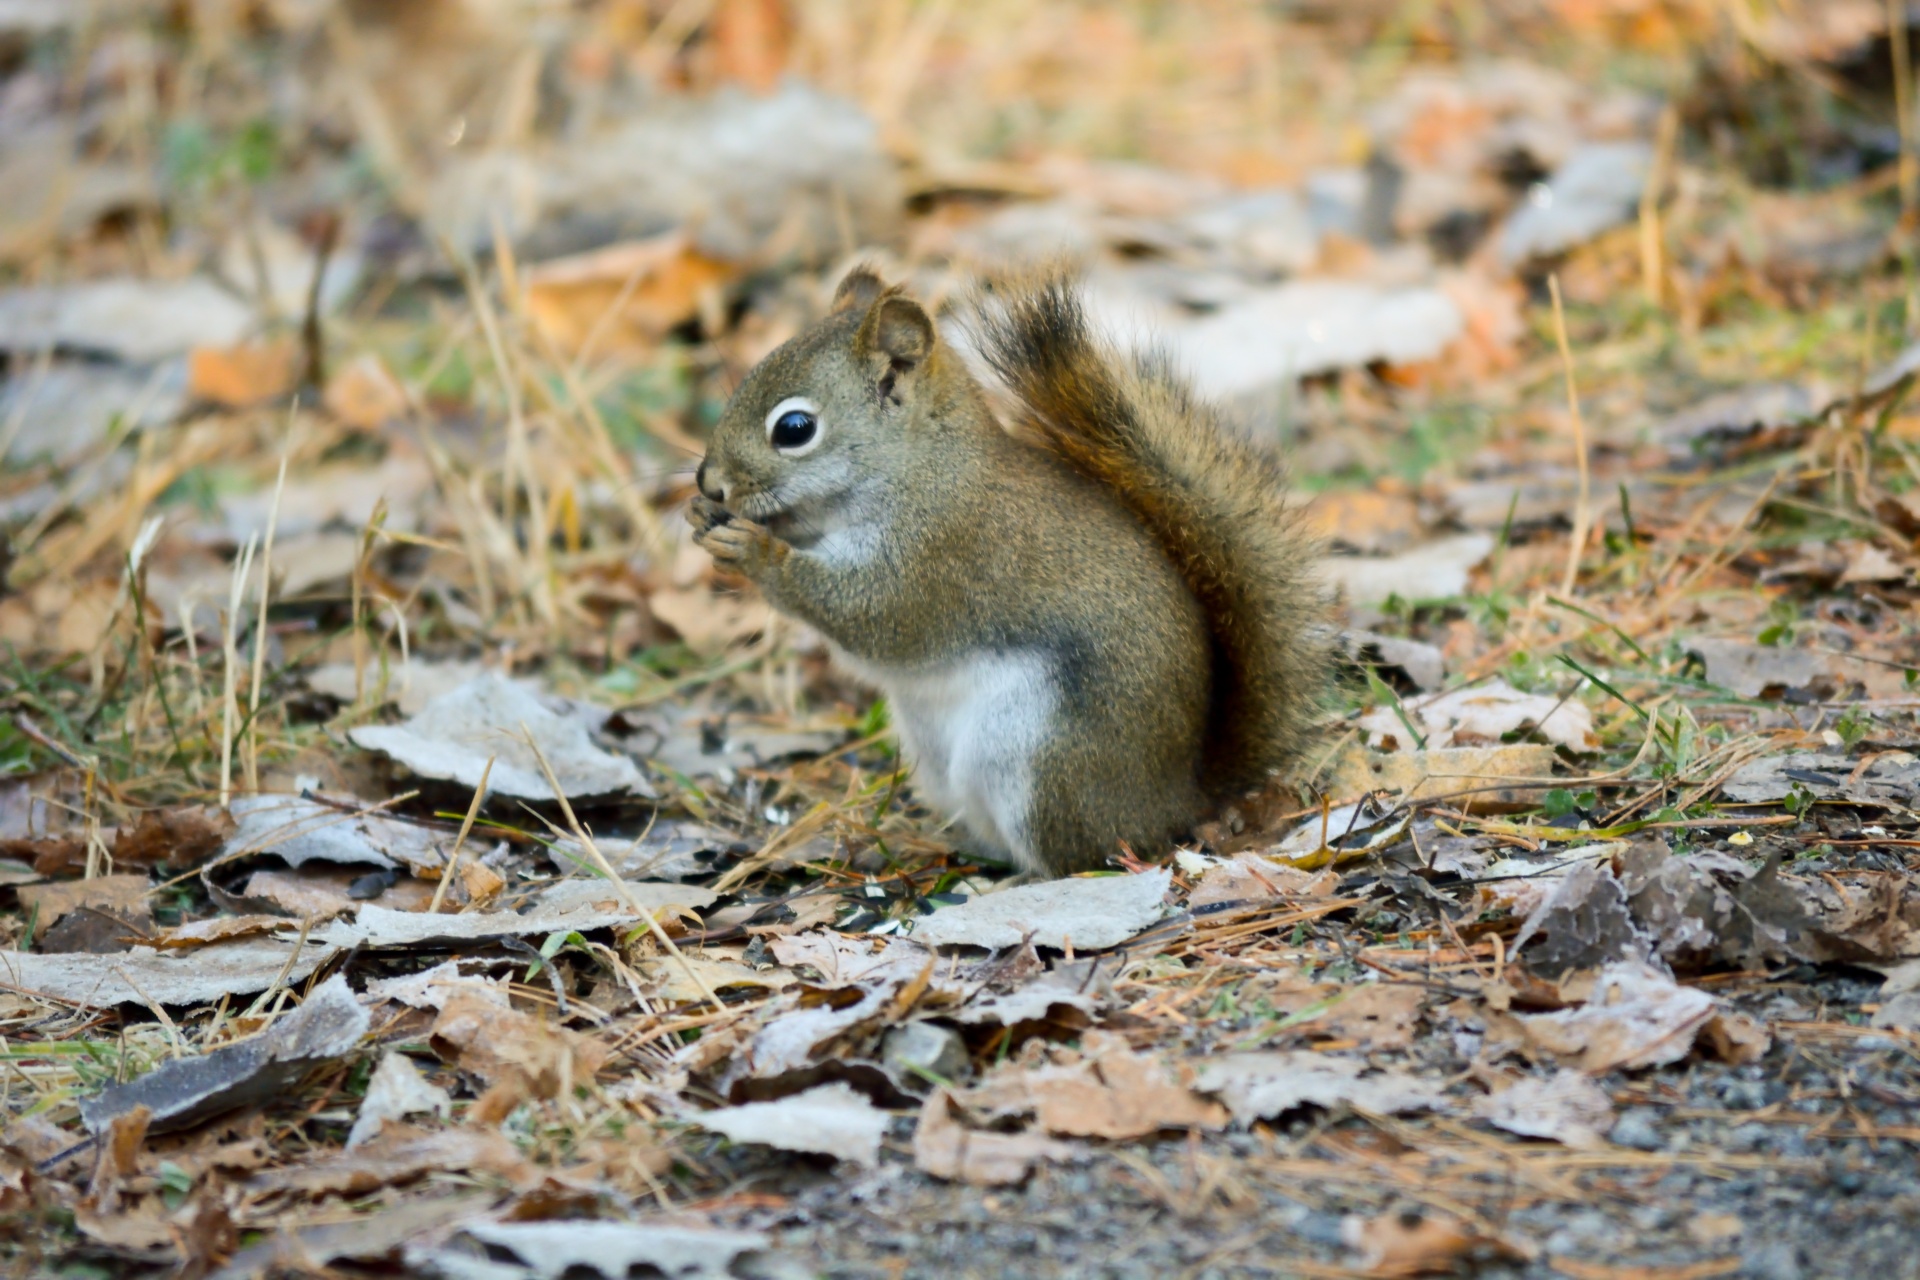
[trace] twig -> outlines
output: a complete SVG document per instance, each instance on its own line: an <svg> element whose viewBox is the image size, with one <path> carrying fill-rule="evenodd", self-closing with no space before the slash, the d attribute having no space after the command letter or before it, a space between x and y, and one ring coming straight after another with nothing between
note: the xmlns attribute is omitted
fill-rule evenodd
<svg viewBox="0 0 1920 1280"><path fill-rule="evenodd" d="M340 215L330 211L320 215L318 221L318 243L302 328L302 342L305 358L303 384L317 395L325 385L325 349L322 313L325 280L331 257L337 245L341 224Z"/></svg>

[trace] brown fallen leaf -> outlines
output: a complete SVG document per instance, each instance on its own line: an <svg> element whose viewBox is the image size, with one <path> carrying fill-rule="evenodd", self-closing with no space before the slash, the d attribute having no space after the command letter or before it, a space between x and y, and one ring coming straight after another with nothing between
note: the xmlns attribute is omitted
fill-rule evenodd
<svg viewBox="0 0 1920 1280"><path fill-rule="evenodd" d="M215 1190L203 1189L171 1216L169 1223L173 1230L173 1242L181 1259L176 1274L183 1280L199 1280L232 1257L239 1245L239 1227Z"/></svg>
<svg viewBox="0 0 1920 1280"><path fill-rule="evenodd" d="M1742 639L1698 638L1688 642L1689 654L1704 663L1706 680L1748 698L1780 699L1795 693L1810 693L1822 698L1839 698L1857 683L1869 698L1893 699L1906 695L1904 669L1896 664L1866 660L1878 655L1853 655L1826 650L1756 644Z"/></svg>
<svg viewBox="0 0 1920 1280"><path fill-rule="evenodd" d="M237 909L278 910L295 919L311 917L321 921L355 912L366 901L390 910L413 912L422 911L431 903L433 886L411 878L400 878L367 900L352 897L353 887L369 873L369 869L347 870L323 870L317 866L305 866L296 871L262 870L250 876L242 893L226 903Z"/></svg>
<svg viewBox="0 0 1920 1280"><path fill-rule="evenodd" d="M1472 1114L1510 1133L1555 1140L1571 1147L1587 1149L1605 1146L1604 1132L1609 1126L1614 1108L1606 1091L1583 1073L1564 1069L1545 1079L1495 1080L1497 1091L1475 1101Z"/></svg>
<svg viewBox="0 0 1920 1280"><path fill-rule="evenodd" d="M1189 908L1225 902L1257 901L1279 897L1291 899L1326 897L1337 890L1341 876L1332 870L1309 872L1275 862L1254 853L1244 853L1207 867L1188 897Z"/></svg>
<svg viewBox="0 0 1920 1280"><path fill-rule="evenodd" d="M702 655L714 655L764 632L773 622L772 608L757 596L745 596L696 586L662 588L650 594L648 605L654 616L674 629L691 649Z"/></svg>
<svg viewBox="0 0 1920 1280"><path fill-rule="evenodd" d="M1398 706L1378 707L1361 718L1357 724L1368 733L1371 745L1387 750L1437 750L1458 746L1495 746L1509 735L1525 729L1569 750L1584 751L1594 747L1591 713L1583 703L1572 699L1525 693L1497 679L1469 687L1404 699ZM1410 741L1409 720L1421 740Z"/></svg>
<svg viewBox="0 0 1920 1280"><path fill-rule="evenodd" d="M1338 994L1320 1014L1303 1019L1300 1028L1311 1036L1355 1043L1356 1047L1372 1050L1395 1050L1409 1047L1420 1025L1420 1014L1428 995L1422 987L1408 983L1359 983Z"/></svg>
<svg viewBox="0 0 1920 1280"><path fill-rule="evenodd" d="M405 1183L436 1171L468 1171L494 1174L522 1187L538 1182L543 1175L504 1135L491 1131L460 1128L428 1133L412 1127L393 1126L383 1131L378 1138L350 1151L328 1152L309 1160L264 1171L247 1180L249 1190L264 1193L290 1193L308 1197L361 1195L382 1187Z"/></svg>
<svg viewBox="0 0 1920 1280"><path fill-rule="evenodd" d="M0 856L12 862L30 864L31 874L24 877L26 883L34 878L75 874L85 867L88 846L84 836L70 833L33 837L17 837L0 840Z"/></svg>
<svg viewBox="0 0 1920 1280"><path fill-rule="evenodd" d="M1372 1277L1387 1280L1428 1275L1453 1273L1475 1256L1520 1261L1527 1260L1527 1252L1498 1237L1484 1235L1468 1223L1422 1210L1406 1210L1369 1219L1351 1216L1342 1222L1342 1238L1358 1255L1359 1265Z"/></svg>
<svg viewBox="0 0 1920 1280"><path fill-rule="evenodd" d="M1423 529L1418 500L1410 491L1358 490L1335 490L1319 494L1302 507L1303 515L1320 536L1364 553L1389 553L1405 549L1417 540Z"/></svg>
<svg viewBox="0 0 1920 1280"><path fill-rule="evenodd" d="M366 1092L346 1143L349 1150L369 1143L393 1122L414 1114L430 1112L445 1118L451 1110L452 1100L446 1090L430 1083L406 1055L390 1049L383 1057L368 1081Z"/></svg>
<svg viewBox="0 0 1920 1280"><path fill-rule="evenodd" d="M134 945L149 941L153 918L144 910L134 912L83 905L67 915L37 938L36 949L45 954L78 954L109 955L128 952Z"/></svg>
<svg viewBox="0 0 1920 1280"><path fill-rule="evenodd" d="M345 425L363 430L373 430L403 416L409 407L405 390L376 355L368 352L339 367L327 380L322 396L323 406Z"/></svg>
<svg viewBox="0 0 1920 1280"><path fill-rule="evenodd" d="M560 1028L486 998L483 994L462 990L449 997L429 1033L429 1043L440 1058L487 1081L489 1088L465 1113L468 1125L497 1125L522 1102L570 1095L575 1086L590 1083L610 1051L603 1041Z"/></svg>
<svg viewBox="0 0 1920 1280"><path fill-rule="evenodd" d="M119 1211L122 1203L124 1185L139 1173L140 1156L146 1140L152 1114L145 1105L131 1108L113 1119L98 1142L95 1165L87 1192L90 1208L102 1215L112 1215Z"/></svg>
<svg viewBox="0 0 1920 1280"><path fill-rule="evenodd" d="M157 1197L145 1197L135 1204L104 1213L84 1204L74 1210L74 1224L88 1237L113 1249L137 1255L151 1255L148 1261L161 1261L169 1256L174 1242L174 1232Z"/></svg>
<svg viewBox="0 0 1920 1280"><path fill-rule="evenodd" d="M292 389L299 374L301 355L299 345L292 338L266 342L247 343L232 347L196 348L188 354L188 395L192 399L230 408L245 408L282 396Z"/></svg>
<svg viewBox="0 0 1920 1280"><path fill-rule="evenodd" d="M1473 813L1527 806L1538 803L1538 789L1500 784L1552 776L1557 759L1553 746L1519 743L1489 747L1462 747L1431 750L1370 751L1355 743L1337 760L1327 793L1341 798L1356 797L1375 790L1387 790L1406 800L1454 797L1461 808Z"/></svg>
<svg viewBox="0 0 1920 1280"><path fill-rule="evenodd" d="M668 331L696 316L704 294L734 277L734 267L699 252L685 233L673 232L661 236L616 245L540 264L526 274L526 307L529 315L557 348L573 356L585 349L603 353L649 353Z"/></svg>
<svg viewBox="0 0 1920 1280"><path fill-rule="evenodd" d="M1077 1153L1074 1147L1034 1132L1014 1134L977 1131L964 1128L955 1117L952 1096L944 1089L935 1091L923 1105L913 1139L914 1161L919 1170L936 1177L985 1186L1006 1185L1022 1181L1041 1160L1068 1160Z"/></svg>
<svg viewBox="0 0 1920 1280"><path fill-rule="evenodd" d="M506 880L491 869L469 858L463 862L459 869L460 881L469 905L477 909L486 909L494 903L506 886ZM610 893L609 897L617 896Z"/></svg>
<svg viewBox="0 0 1920 1280"><path fill-rule="evenodd" d="M1702 1034L1716 1058L1736 1065L1760 1061L1772 1045L1771 1034L1764 1023L1744 1013L1722 1009L1702 1027Z"/></svg>
<svg viewBox="0 0 1920 1280"><path fill-rule="evenodd" d="M86 879L20 886L17 890L24 911L36 915L36 929L44 930L72 912L83 907L132 915L146 915L146 897L151 888L150 880L143 874L117 874Z"/></svg>
<svg viewBox="0 0 1920 1280"><path fill-rule="evenodd" d="M961 1104L1004 1115L1032 1111L1040 1127L1057 1135L1115 1139L1137 1138L1169 1128L1220 1129L1230 1119L1224 1106L1201 1098L1174 1078L1174 1071L1156 1057L1134 1053L1121 1036L1092 1030L1082 1039L1086 1056L1076 1064L1001 1071L987 1083L955 1096Z"/></svg>
<svg viewBox="0 0 1920 1280"><path fill-rule="evenodd" d="M192 922L159 932L150 941L158 950L191 949L237 938L269 933L285 926L288 920L283 916L254 914L238 916L228 916Z"/></svg>
<svg viewBox="0 0 1920 1280"><path fill-rule="evenodd" d="M208 805L144 811L130 826L121 826L111 846L115 866L157 866L190 867L203 861L215 852L234 830L234 819L226 812Z"/></svg>
<svg viewBox="0 0 1920 1280"><path fill-rule="evenodd" d="M1661 971L1635 961L1609 964L1599 972L1587 1002L1581 1008L1517 1017L1524 1041L1596 1076L1618 1068L1635 1069L1675 1062L1692 1051L1696 1040L1717 1019L1736 1017L1708 993L1679 985ZM1765 1035L1756 1025L1734 1024L1734 1029L1724 1032L1735 1052L1750 1053L1757 1036Z"/></svg>
<svg viewBox="0 0 1920 1280"><path fill-rule="evenodd" d="M789 48L793 38L793 22L782 0L720 0L708 25L715 69L721 78L736 81L758 94L771 93L787 69Z"/></svg>
<svg viewBox="0 0 1920 1280"><path fill-rule="evenodd" d="M120 611L120 590L114 582L98 579L77 583L48 577L22 592L0 598L0 645L10 645L22 658L36 654L48 657L92 653L101 647L111 622Z"/></svg>

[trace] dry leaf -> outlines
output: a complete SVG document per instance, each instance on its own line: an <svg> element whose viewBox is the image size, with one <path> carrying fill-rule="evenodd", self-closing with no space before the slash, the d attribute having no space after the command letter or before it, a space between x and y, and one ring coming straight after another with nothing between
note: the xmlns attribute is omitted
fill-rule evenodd
<svg viewBox="0 0 1920 1280"><path fill-rule="evenodd" d="M1406 800L1450 797L1466 811L1480 812L1536 805L1540 794L1537 788L1501 785L1552 777L1557 760L1553 746L1519 743L1502 746L1373 752L1356 743L1334 763L1334 774L1326 789L1331 796L1349 797L1384 790ZM1344 821L1329 822L1327 835L1336 839L1348 829ZM1318 840L1320 822L1312 819L1301 827Z"/></svg>
<svg viewBox="0 0 1920 1280"><path fill-rule="evenodd" d="M325 1195L359 1196L386 1186L409 1182L431 1172L489 1173L523 1186L537 1183L542 1174L500 1133L468 1129L455 1129L429 1133L397 1127L373 1141L350 1150L326 1152L310 1159L263 1171L246 1182L251 1191L290 1193L313 1198Z"/></svg>
<svg viewBox="0 0 1920 1280"><path fill-rule="evenodd" d="M787 67L787 59L793 34L792 21L782 0L720 0L713 12L710 28L715 68L721 78L737 81L756 93L770 93Z"/></svg>
<svg viewBox="0 0 1920 1280"><path fill-rule="evenodd" d="M1014 1134L970 1130L962 1126L954 1116L954 1104L948 1092L941 1088L927 1098L920 1113L913 1144L916 1167L931 1176L986 1186L1020 1183L1041 1160L1071 1160L1077 1153L1074 1147L1034 1132Z"/></svg>
<svg viewBox="0 0 1920 1280"><path fill-rule="evenodd" d="M281 397L291 391L299 375L301 355L299 345L290 339L225 347L199 347L189 352L187 388L190 399L230 408L245 408Z"/></svg>
<svg viewBox="0 0 1920 1280"><path fill-rule="evenodd" d="M867 1166L877 1165L880 1148L890 1116L843 1082L819 1086L772 1102L753 1103L701 1113L694 1118L701 1127L723 1134L736 1143L758 1143L783 1150L821 1154Z"/></svg>
<svg viewBox="0 0 1920 1280"><path fill-rule="evenodd" d="M1477 1255L1486 1254L1508 1260L1525 1261L1526 1253L1500 1238L1483 1236L1468 1224L1427 1211L1409 1210L1370 1219L1350 1216L1342 1222L1342 1238L1359 1256L1359 1263L1368 1276L1384 1280L1440 1274L1452 1274Z"/></svg>
<svg viewBox="0 0 1920 1280"><path fill-rule="evenodd" d="M424 1111L444 1118L451 1112L452 1100L447 1091L428 1082L406 1054L391 1050L384 1054L369 1080L360 1108L346 1142L347 1149L358 1147L379 1135L389 1123Z"/></svg>
<svg viewBox="0 0 1920 1280"><path fill-rule="evenodd" d="M1696 1037L1716 1015L1719 1002L1702 991L1678 986L1670 977L1642 963L1622 962L1602 968L1587 1003L1580 1008L1518 1017L1527 1043L1571 1062L1587 1073L1597 1075L1612 1070L1642 1068L1676 1061L1690 1053Z"/></svg>
<svg viewBox="0 0 1920 1280"><path fill-rule="evenodd" d="M338 974L314 990L300 1006L251 1039L218 1047L196 1057L172 1059L129 1083L110 1086L80 1104L81 1118L96 1136L124 1116L143 1107L151 1112L153 1132L167 1132L191 1126L215 1115L274 1097L319 1063L336 1059L352 1051L370 1028L370 1017ZM188 963L209 953L203 950L188 957Z"/></svg>
<svg viewBox="0 0 1920 1280"><path fill-rule="evenodd" d="M1120 1037L1092 1031L1082 1041L1088 1057L1070 1066L1048 1066L1000 1072L980 1086L955 1096L962 1105L1003 1115L1031 1111L1042 1129L1058 1135L1117 1139L1142 1137L1166 1128L1220 1129L1229 1119L1225 1108L1198 1097L1174 1078L1176 1074L1156 1057L1134 1054Z"/></svg>
<svg viewBox="0 0 1920 1280"><path fill-rule="evenodd" d="M1376 489L1347 489L1319 493L1302 506L1303 515L1319 535L1365 554L1392 553L1409 547L1424 530L1418 501L1412 493L1400 490L1386 492Z"/></svg>
<svg viewBox="0 0 1920 1280"><path fill-rule="evenodd" d="M1136 875L1108 875L1068 879L1001 890L937 910L914 924L913 940L928 946L964 945L994 949L1025 944L1090 952L1117 946L1161 919L1172 872L1162 867Z"/></svg>
<svg viewBox="0 0 1920 1280"><path fill-rule="evenodd" d="M193 347L226 348L238 343L254 323L250 308L202 277L167 282L120 278L58 286L0 290L0 351L37 351L49 346L104 353L129 362L145 362L183 354Z"/></svg>
<svg viewBox="0 0 1920 1280"><path fill-rule="evenodd" d="M448 960L418 973L373 981L367 985L364 998L370 1003L383 1000L394 1001L414 1008L439 1010L458 992L465 991L503 1007L510 1004L504 983L481 976L466 976L461 971L461 964L485 966L486 961L465 960Z"/></svg>
<svg viewBox="0 0 1920 1280"><path fill-rule="evenodd" d="M1553 1139L1571 1147L1589 1149L1605 1146L1604 1134L1611 1124L1614 1110L1609 1095L1585 1074L1564 1069L1545 1079L1525 1078L1507 1083L1474 1103L1473 1114L1499 1128L1524 1136Z"/></svg>
<svg viewBox="0 0 1920 1280"><path fill-rule="evenodd" d="M648 596L649 607L655 617L673 628L692 650L704 656L715 655L765 633L775 617L770 606L756 594L743 594L696 586L661 588Z"/></svg>
<svg viewBox="0 0 1920 1280"><path fill-rule="evenodd" d="M465 1223L453 1244L411 1247L406 1254L410 1274L473 1275L474 1257L486 1259L487 1275L542 1280L596 1276L604 1280L625 1280L630 1276L654 1275L684 1280L723 1280L732 1276L788 1274L788 1263L767 1252L768 1239L758 1234L694 1228L677 1222L569 1221L476 1221Z"/></svg>
<svg viewBox="0 0 1920 1280"><path fill-rule="evenodd" d="M1339 885L1339 875L1329 870L1310 872L1275 862L1259 854L1245 853L1207 866L1188 898L1189 908L1195 908L1225 902L1258 901L1279 897L1290 899L1323 898L1335 892Z"/></svg>
<svg viewBox="0 0 1920 1280"><path fill-rule="evenodd" d="M1485 533L1464 533L1436 540L1388 557L1337 556L1324 559L1318 565L1319 574L1352 605L1379 605L1394 597L1410 602L1455 598L1467 594L1470 571L1483 562L1494 547L1494 539Z"/></svg>
<svg viewBox="0 0 1920 1280"><path fill-rule="evenodd" d="M163 950L196 948L235 939L270 933L285 925L286 917L271 915L244 915L235 917L220 917L188 923L157 933L151 941L154 946Z"/></svg>
<svg viewBox="0 0 1920 1280"><path fill-rule="evenodd" d="M1461 689L1403 699L1399 707L1379 707L1361 717L1357 724L1371 736L1371 745L1384 750L1408 750L1419 746L1429 751L1458 746L1494 746L1507 735L1525 730L1537 733L1552 743L1576 751L1590 751L1597 743L1593 736L1591 711L1584 704L1572 698L1522 693L1498 678ZM1426 741L1413 742L1402 713Z"/></svg>
<svg viewBox="0 0 1920 1280"><path fill-rule="evenodd" d="M684 233L674 232L649 239L612 245L577 256L551 260L526 272L526 309L557 349L573 357L589 345L595 353L650 354L667 332L697 315L703 295L730 280L736 272L729 264L700 253Z"/></svg>
<svg viewBox="0 0 1920 1280"><path fill-rule="evenodd" d="M1347 1106L1363 1111L1386 1114L1439 1109L1444 1105L1442 1086L1395 1070L1368 1074L1365 1061L1309 1050L1230 1053L1200 1061L1195 1089L1220 1096L1241 1124L1275 1118L1294 1108L1310 1104L1328 1108Z"/></svg>
<svg viewBox="0 0 1920 1280"><path fill-rule="evenodd" d="M1458 306L1443 292L1430 288L1383 289L1363 283L1319 279L1294 281L1252 294L1169 334L1171 347L1199 390L1207 396L1228 398L1275 387L1315 374L1376 363L1410 364L1435 358L1462 333L1463 319Z"/></svg>
<svg viewBox="0 0 1920 1280"><path fill-rule="evenodd" d="M467 1110L466 1123L478 1126L497 1124L523 1102L571 1095L573 1088L590 1083L610 1050L598 1039L556 1027L481 995L460 990L447 999L429 1034L429 1044L442 1059L487 1080L490 1088Z"/></svg>
<svg viewBox="0 0 1920 1280"><path fill-rule="evenodd" d="M114 955L45 955L0 951L0 978L25 994L42 994L51 999L83 1006L107 1008L125 1003L144 1004L150 999L167 1006L190 1006L265 989L283 974L288 982L302 982L332 955L329 948L309 945L297 954L290 945L249 940L208 946L187 952L163 952L142 946Z"/></svg>
<svg viewBox="0 0 1920 1280"><path fill-rule="evenodd" d="M409 406L406 392L377 356L364 354L341 367L328 378L322 397L323 406L345 425L363 430L375 430L405 415Z"/></svg>
<svg viewBox="0 0 1920 1280"><path fill-rule="evenodd" d="M526 736L530 733L563 790L571 799L635 792L650 796L651 789L632 760L595 747L582 719L561 715L521 685L490 672L434 700L403 725L361 726L348 732L355 745L386 753L420 776L448 781L472 791L487 774L490 793L522 799L553 801L554 793Z"/></svg>
<svg viewBox="0 0 1920 1280"><path fill-rule="evenodd" d="M153 885L145 874L119 874L86 879L20 886L16 889L23 909L37 917L37 930L42 931L78 908L87 907L130 915L147 915L146 898Z"/></svg>
<svg viewBox="0 0 1920 1280"><path fill-rule="evenodd" d="M334 803L323 803L305 796L259 795L236 797L230 808L238 824L222 851L223 859L254 853L272 853L296 869L311 859L329 863L363 864L388 870L403 865L428 872L442 866L453 839L452 833L418 823L407 822L379 813L359 812L367 806L355 797L326 797Z"/></svg>

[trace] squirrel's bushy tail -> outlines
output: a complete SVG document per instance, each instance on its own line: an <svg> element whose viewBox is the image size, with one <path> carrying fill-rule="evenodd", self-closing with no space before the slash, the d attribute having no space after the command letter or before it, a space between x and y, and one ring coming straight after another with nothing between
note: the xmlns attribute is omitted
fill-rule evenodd
<svg viewBox="0 0 1920 1280"><path fill-rule="evenodd" d="M1285 474L1278 457L1236 434L1188 387L1162 356L1121 356L1092 332L1072 285L1057 273L999 288L980 300L973 326L981 353L1019 403L1029 431L1077 470L1112 489L1156 536L1205 610L1215 649L1212 702L1201 786L1219 800L1258 786L1299 754L1328 689L1331 653L1323 592L1311 570L1317 544L1285 497Z"/></svg>

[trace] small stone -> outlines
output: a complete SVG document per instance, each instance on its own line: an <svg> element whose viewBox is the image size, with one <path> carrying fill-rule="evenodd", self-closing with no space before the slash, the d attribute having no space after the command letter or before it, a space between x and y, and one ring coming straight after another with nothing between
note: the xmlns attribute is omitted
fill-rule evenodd
<svg viewBox="0 0 1920 1280"><path fill-rule="evenodd" d="M964 1042L956 1032L929 1022L910 1022L891 1029L883 1040L882 1059L890 1066L924 1080L929 1075L945 1081L959 1080L968 1073L969 1057Z"/></svg>
<svg viewBox="0 0 1920 1280"><path fill-rule="evenodd" d="M1609 1140L1617 1145L1645 1151L1654 1151L1662 1149L1666 1143L1658 1128L1657 1121L1658 1113L1649 1108L1633 1108L1622 1113L1609 1132Z"/></svg>
<svg viewBox="0 0 1920 1280"><path fill-rule="evenodd" d="M1746 1280L1800 1280L1806 1273L1797 1249L1789 1243L1780 1242L1761 1246L1745 1255L1739 1275Z"/></svg>

